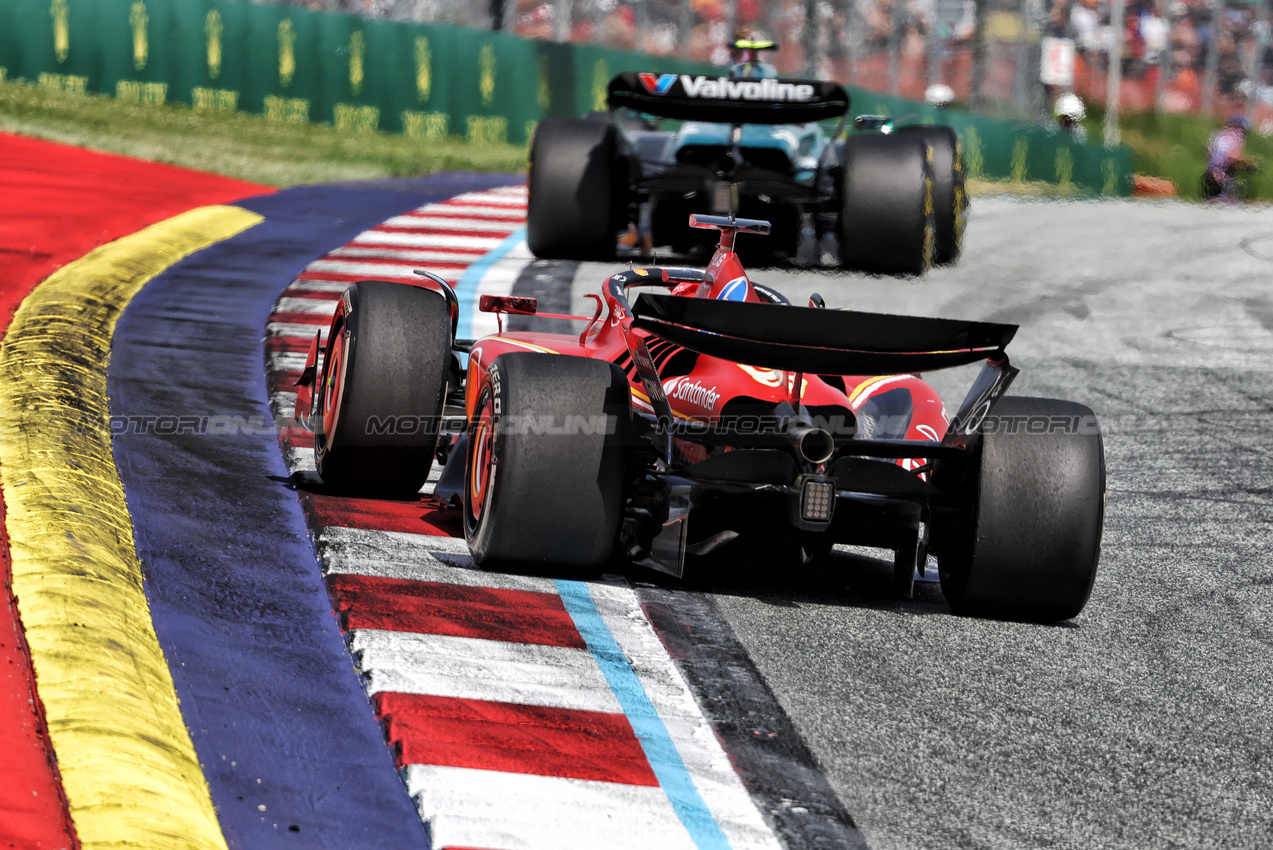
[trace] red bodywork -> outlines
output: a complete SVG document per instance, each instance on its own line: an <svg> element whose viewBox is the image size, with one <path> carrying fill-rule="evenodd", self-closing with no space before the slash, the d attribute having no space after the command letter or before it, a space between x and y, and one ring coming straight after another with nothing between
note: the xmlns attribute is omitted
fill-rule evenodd
<svg viewBox="0 0 1273 850"><path fill-rule="evenodd" d="M743 397L779 404L784 401L813 408L839 407L851 409L856 416L866 404L881 394L902 391L910 398L890 407L910 411L904 431L891 434L895 438L940 441L946 433L949 417L941 399L934 389L914 374L871 376L864 375L818 376L755 367L699 354L687 373L675 368L676 356L685 349L631 325L634 317L604 284L597 295L588 295L599 303L595 317L567 317L588 323L579 336L532 332L503 332L477 340L470 350L467 378L466 415L471 421L484 375L497 357L508 352L530 351L596 358L620 364L628 375L634 409L653 415L657 414L631 360L625 334L633 334L645 340L675 418L712 423L731 399ZM729 300L766 301L757 293L733 248L734 232L726 230L702 280L675 283L670 291L681 297L715 299L732 289ZM494 312L527 313L527 299L484 298L483 309ZM633 270L665 289L676 279L677 269L650 268ZM676 450L689 464L706 458L707 450L700 445L676 439ZM902 458L897 463L914 470L924 465L924 459Z"/></svg>

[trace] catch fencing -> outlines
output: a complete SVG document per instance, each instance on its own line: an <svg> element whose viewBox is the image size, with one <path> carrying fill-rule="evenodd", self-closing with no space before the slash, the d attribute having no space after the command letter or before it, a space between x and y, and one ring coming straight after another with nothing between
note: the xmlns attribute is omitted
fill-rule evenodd
<svg viewBox="0 0 1273 850"><path fill-rule="evenodd" d="M459 4L444 0L397 0L391 16L367 16L281 3L250 3L233 0L3 0L0 4L0 77L71 92L105 94L127 102L157 104L179 102L203 112L249 112L279 121L328 123L343 129L401 133L424 140L457 137L477 143L527 143L537 122L546 116L576 116L605 107L606 84L619 71L718 73L729 57L720 21L704 28L686 3L643 0L636 8L612 3L607 12L594 4ZM1044 128L961 111L939 112L914 100L880 92L852 86L853 110L954 126L963 134L970 177L1009 181L1038 181L1095 193L1118 195L1130 192L1130 155L1126 148L1077 144ZM816 39L783 47L780 61L790 73L869 80L870 55L834 54L829 27ZM611 43L625 32L640 36L618 42L648 51L643 53L598 44L546 39L560 30L573 37L591 37ZM452 9L448 22L419 23L403 19L429 10ZM358 0L309 0L364 11ZM687 30L692 36L680 50L664 50ZM853 73L835 73L834 62L853 60ZM503 18L509 25L503 30L490 29ZM543 38L520 37L509 29ZM909 79L900 71L890 79Z"/></svg>
<svg viewBox="0 0 1273 850"><path fill-rule="evenodd" d="M505 33L448 25L405 23L277 5L262 5L226 0L4 0L0 5L0 78L19 79L70 92L108 94L124 101L160 104L179 101L203 112L253 112L280 121L329 123L339 128L377 130L423 138L461 137L473 142L525 144L541 117L577 115L603 107L610 76L620 71L703 72L710 66L592 46L523 39Z"/></svg>

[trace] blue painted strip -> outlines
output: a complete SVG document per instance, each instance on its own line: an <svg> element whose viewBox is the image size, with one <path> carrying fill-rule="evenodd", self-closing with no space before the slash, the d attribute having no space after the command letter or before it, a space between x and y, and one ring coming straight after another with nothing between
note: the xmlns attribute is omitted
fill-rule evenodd
<svg viewBox="0 0 1273 850"><path fill-rule="evenodd" d="M586 584L578 581L556 580L556 587L577 628L600 667L611 689L632 726L658 781L695 844L701 850L731 846L698 791L666 728L641 683L599 612Z"/></svg>
<svg viewBox="0 0 1273 850"><path fill-rule="evenodd" d="M299 187L239 203L265 216L267 222L187 258L153 280L134 298L118 322L109 362L108 387L112 414L130 426L115 434L113 450L126 495L152 616L229 847L247 850L396 850L429 847L429 835L404 787L349 656L308 536L306 521L271 426L262 336L277 295L308 263L393 215L458 194L515 182L512 176L454 174L417 179ZM196 429L161 430L151 423L176 420L203 423Z"/></svg>
<svg viewBox="0 0 1273 850"><path fill-rule="evenodd" d="M456 286L460 307L460 315L456 335L457 339L473 339L473 316L477 310L479 285L482 279L495 263L507 256L526 236L526 227L521 227L514 231L497 246L465 270Z"/></svg>

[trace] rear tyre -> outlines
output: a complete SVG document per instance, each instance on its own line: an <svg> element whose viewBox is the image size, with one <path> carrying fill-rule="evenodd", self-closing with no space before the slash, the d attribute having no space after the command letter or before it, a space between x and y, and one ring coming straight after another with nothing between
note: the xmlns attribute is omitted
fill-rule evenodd
<svg viewBox="0 0 1273 850"><path fill-rule="evenodd" d="M933 197L936 237L934 264L941 265L955 263L961 254L967 207L963 150L959 137L954 129L944 126L910 125L897 128L894 133L921 137L932 149Z"/></svg>
<svg viewBox="0 0 1273 850"><path fill-rule="evenodd" d="M619 213L623 205L623 192L618 180L617 132L613 124L585 119L546 118L537 126L531 148L528 187L527 242L533 254L543 259L606 260L614 258L618 230L622 228Z"/></svg>
<svg viewBox="0 0 1273 850"><path fill-rule="evenodd" d="M965 494L969 503L964 526L953 530L938 559L943 594L956 613L1000 618L1048 622L1071 619L1085 607L1095 579L1103 526L1105 475L1102 437L1089 407L1052 399L1006 397L996 405L992 418L996 427L986 433L967 479Z"/></svg>
<svg viewBox="0 0 1273 850"><path fill-rule="evenodd" d="M342 318L330 334L315 403L321 432L315 435L315 464L325 484L338 490L401 497L417 493L427 479L435 451L451 359L451 325L446 303L438 293L416 286L380 281L364 281L353 284L342 297Z"/></svg>
<svg viewBox="0 0 1273 850"><path fill-rule="evenodd" d="M842 150L842 203L839 226L841 264L847 269L885 275L921 275L932 266L936 248L931 151L922 139L910 134L896 135L852 135L845 140Z"/></svg>
<svg viewBox="0 0 1273 850"><path fill-rule="evenodd" d="M476 563L485 568L586 571L605 565L615 548L623 512L624 452L630 425L628 380L617 366L604 361L561 355L515 353L498 356L483 380L471 424L463 502L465 535Z"/></svg>

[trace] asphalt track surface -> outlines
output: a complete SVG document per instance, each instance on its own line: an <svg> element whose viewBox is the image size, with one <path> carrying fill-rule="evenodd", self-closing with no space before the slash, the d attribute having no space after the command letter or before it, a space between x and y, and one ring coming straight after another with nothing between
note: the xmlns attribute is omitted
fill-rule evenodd
<svg viewBox="0 0 1273 850"><path fill-rule="evenodd" d="M1073 399L1093 408L1102 421L1108 468L1106 527L1100 567L1090 603L1075 621L1049 626L953 617L933 584L908 603L891 597L886 559L839 552L832 567L813 575L712 576L705 592L644 587L643 602L710 617L714 608L733 631L809 746L872 848L1268 848L1273 840L1273 532L1273 464L1267 435L1273 431L1273 213L1269 209L1123 201L1068 203L976 198L962 262L914 281L774 270L753 273L801 303L815 289L834 307L1019 323L1022 327L1008 351L1022 371L1011 393ZM576 312L609 268L582 265L572 287ZM971 377L964 371L934 380L952 410Z"/></svg>
<svg viewBox="0 0 1273 850"><path fill-rule="evenodd" d="M1023 372L1014 392L1070 398L1091 405L1105 423L1110 480L1104 556L1091 604L1074 622L1050 627L953 618L933 586L905 604L890 597L887 561L846 553L817 575L717 574L682 588L636 582L643 607L712 716L740 770L764 770L766 737L800 741L840 795L826 807L848 813L871 847L1266 847L1273 832L1269 635L1273 598L1268 561L1268 371L1273 358L1273 301L1266 291L1273 249L1266 210L1115 203L1065 205L977 199L964 263L915 282L764 270L754 276L798 298L816 288L832 306L1019 322L1023 328L1010 350ZM305 670L271 683L292 702L249 690L226 665L260 649L251 642L290 634L324 654L343 653L323 600L297 582L287 563L306 554L300 522L252 510L244 484L290 501L285 470L252 446L235 458L172 457L181 475L152 470L143 440L118 448L156 618L186 709L196 693L202 706L188 720L231 846L351 846L371 836L339 824L351 806L385 809L363 825L396 847L422 838L400 790L344 783L374 764L320 750L292 720L306 707ZM120 323L125 336L111 361L112 405L139 400L164 406L176 392L219 411L265 411L258 342L269 286L280 287L314 249L305 248L293 259L276 250L277 275L245 264L238 272L255 287L249 308L224 291L216 304L200 301L199 256L145 292ZM265 787L208 744L236 727L235 710L257 713L236 747L260 769L280 774ZM183 544L180 531L189 519L224 530L233 563ZM730 705L730 681L762 681L787 717L745 694ZM532 280L552 303L564 303L568 270L558 267ZM380 744L366 716L354 719L349 746L369 753ZM573 278L572 298L594 290L611 267L586 266ZM283 776L289 760L328 761L331 775ZM344 706L358 703L349 670L333 683ZM936 380L952 407L968 374ZM780 786L751 788L773 818ZM247 512L255 539L235 542L229 530ZM841 846L783 830L790 846ZM276 816L275 804L304 816L299 830ZM214 327L211 337L188 333L194 318ZM345 787L315 794L304 786L314 781ZM255 351L239 359L217 340ZM177 568L195 567L209 582L196 582ZM222 613L218 621L198 622L208 609ZM288 227L311 230L302 213ZM287 602L272 598L292 580Z"/></svg>

